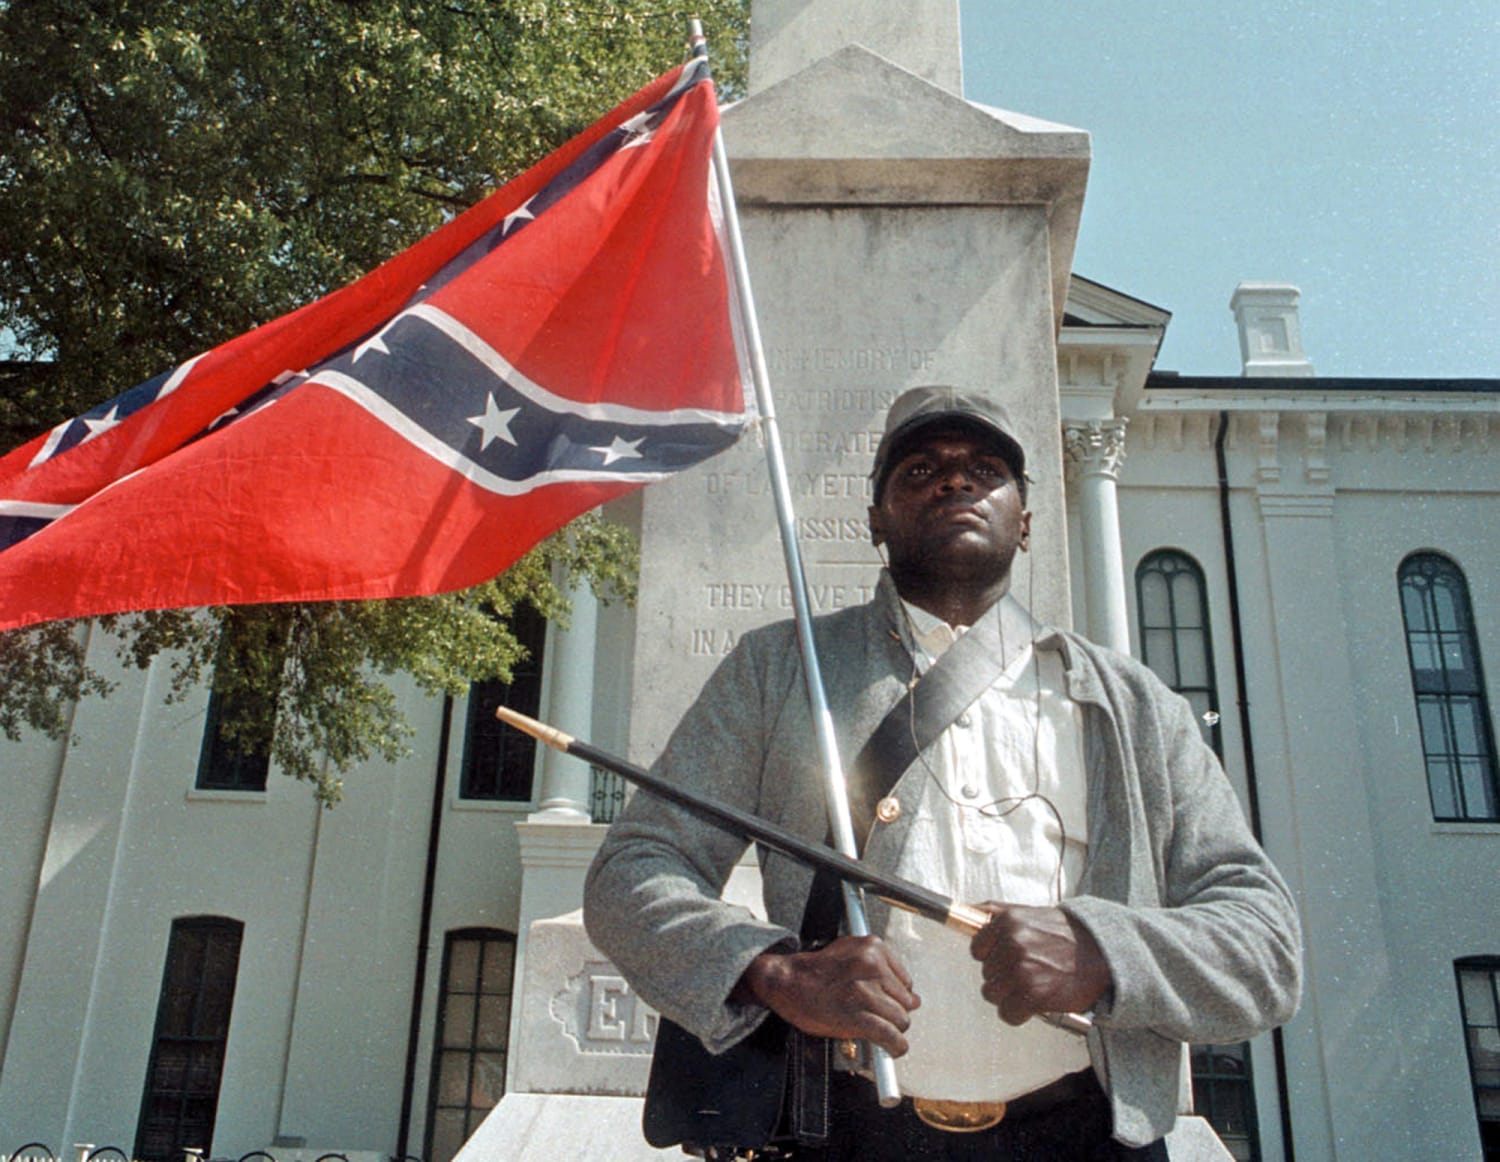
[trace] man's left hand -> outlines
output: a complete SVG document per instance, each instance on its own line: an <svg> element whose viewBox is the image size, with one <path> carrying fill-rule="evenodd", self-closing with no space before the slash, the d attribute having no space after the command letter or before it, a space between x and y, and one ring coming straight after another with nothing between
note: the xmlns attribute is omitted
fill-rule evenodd
<svg viewBox="0 0 1500 1162"><path fill-rule="evenodd" d="M993 917L971 942L971 954L981 962L984 981L982 993L1008 1024L1019 1025L1039 1013L1083 1012L1095 1004L1111 986L1110 969L1091 934L1059 908L1001 904L991 901L978 906Z"/></svg>

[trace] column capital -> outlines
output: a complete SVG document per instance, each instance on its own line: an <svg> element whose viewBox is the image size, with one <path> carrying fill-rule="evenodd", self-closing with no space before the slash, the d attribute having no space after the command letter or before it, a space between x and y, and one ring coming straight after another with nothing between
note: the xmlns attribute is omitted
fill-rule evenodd
<svg viewBox="0 0 1500 1162"><path fill-rule="evenodd" d="M1064 448L1070 477L1105 475L1116 482L1125 457L1125 440L1128 421L1122 417L1104 420L1068 421L1063 424Z"/></svg>

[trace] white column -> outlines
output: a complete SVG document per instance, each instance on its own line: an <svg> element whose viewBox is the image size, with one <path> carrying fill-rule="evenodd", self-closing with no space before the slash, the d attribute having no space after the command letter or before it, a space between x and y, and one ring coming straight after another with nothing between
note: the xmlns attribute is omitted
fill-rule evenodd
<svg viewBox="0 0 1500 1162"><path fill-rule="evenodd" d="M1087 635L1098 643L1128 653L1131 648L1116 487L1120 465L1124 462L1126 419L1115 419L1064 423L1064 440L1070 478L1076 483L1084 559L1082 563L1088 620Z"/></svg>
<svg viewBox="0 0 1500 1162"><path fill-rule="evenodd" d="M539 810L517 825L522 867L521 896L514 978L517 998L535 985L528 973L532 924L538 919L556 917L580 908L585 874L604 830L590 823L591 772L587 763L546 746L541 760ZM544 659L547 677L543 690L543 720L585 740L591 735L599 602L587 583L571 592L572 612L569 627L550 626ZM509 1042L513 1049L507 1064L507 1091L524 1090L529 1056L536 1052L523 1035L531 1009L524 1002L512 1005ZM580 917L575 917L579 938L583 940Z"/></svg>
<svg viewBox="0 0 1500 1162"><path fill-rule="evenodd" d="M571 624L565 629L554 625L547 650L550 687L545 721L586 741L591 733L594 696L594 669L598 623L598 600L586 583L573 591ZM541 774L540 812L531 818L543 822L589 822L590 814L591 773L587 763L549 747L545 749Z"/></svg>

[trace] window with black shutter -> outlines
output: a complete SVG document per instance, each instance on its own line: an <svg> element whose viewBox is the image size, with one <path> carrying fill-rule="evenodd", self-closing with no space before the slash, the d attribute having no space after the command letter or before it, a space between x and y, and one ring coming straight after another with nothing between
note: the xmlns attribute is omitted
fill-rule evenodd
<svg viewBox="0 0 1500 1162"><path fill-rule="evenodd" d="M244 924L224 917L188 917L175 920L170 931L158 1011L133 1157L148 1162L179 1162L187 1148L211 1151Z"/></svg>

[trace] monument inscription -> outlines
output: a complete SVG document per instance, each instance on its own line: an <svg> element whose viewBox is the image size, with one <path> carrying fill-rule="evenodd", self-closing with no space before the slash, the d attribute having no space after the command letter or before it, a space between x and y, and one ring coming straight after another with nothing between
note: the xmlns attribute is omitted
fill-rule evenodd
<svg viewBox="0 0 1500 1162"><path fill-rule="evenodd" d="M901 374L931 370L935 349L890 343L856 347L828 346L779 347L767 352L769 365L789 383L775 395L795 514L795 529L804 558L812 570L833 564L864 569L867 580L809 579L808 600L815 613L826 613L867 601L873 596L875 559L865 513L871 498L869 474L881 432L870 420L881 415L901 389L860 385L874 373ZM686 595L692 619L685 627L685 652L696 659L727 656L746 627L793 614L792 591L783 574L766 576L760 562L729 554L721 562L723 568ZM701 470L701 503L710 505L740 502L759 506L766 522L774 519L769 472L758 454L741 466L720 457Z"/></svg>

